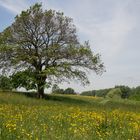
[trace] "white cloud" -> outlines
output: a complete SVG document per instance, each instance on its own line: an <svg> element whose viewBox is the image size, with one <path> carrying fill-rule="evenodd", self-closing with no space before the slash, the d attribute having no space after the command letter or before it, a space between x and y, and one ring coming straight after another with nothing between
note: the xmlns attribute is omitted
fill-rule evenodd
<svg viewBox="0 0 140 140"><path fill-rule="evenodd" d="M104 59L110 60L110 58L115 58L125 45L127 36L135 26L136 22L135 18L131 15L130 14L127 10L128 5L130 6L132 1L131 0L127 0L122 2L118 1L112 2L112 0L82 0L76 0L66 1L63 5L55 0L40 0L43 4L44 8L50 8L63 11L65 12L65 15L67 15L73 18L76 25L77 26L80 37L83 40L88 40L91 42L91 46L93 46L93 50L102 54L103 54Z"/></svg>
<svg viewBox="0 0 140 140"><path fill-rule="evenodd" d="M28 7L27 1L25 0L0 0L0 6L1 6L12 12L13 14L17 14Z"/></svg>
<svg viewBox="0 0 140 140"><path fill-rule="evenodd" d="M138 28L137 17L137 16L132 15L128 9L131 7L132 3L135 5L132 0L120 1L121 0L115 1L107 0L100 2L96 0L91 0L85 1L75 0L77 1L72 0L70 4L65 4L65 7L62 7L62 6L58 4L54 5L52 4L51 8L60 9L66 13L64 14L74 18L74 22L78 28L78 31L83 40L89 40L91 43L91 47L97 52L101 53L103 61L105 62L105 64L107 71L102 77L96 76L94 74L90 76L91 85L88 87L86 87L87 89L100 88L110 87L116 84L121 84L132 85L132 80L127 80L127 76L131 75L135 78L136 76L132 74L134 72L132 71L128 71L132 65L130 61L129 64L125 63L125 60L122 64L122 60L125 58L129 58L125 52L127 50L125 49L130 50L130 46L128 46L128 45L130 41L128 37L132 32L134 28ZM72 84L72 87L74 87L78 89L83 89L83 88L77 85ZM135 80L133 80L133 85L139 85L137 84L139 80L139 79ZM133 12L135 11L133 8Z"/></svg>
<svg viewBox="0 0 140 140"><path fill-rule="evenodd" d="M130 14L125 11L125 7L122 6L122 7L116 9L116 11L114 12L112 20L107 22L100 25L100 34L99 39L101 36L101 42L99 42L99 44L103 49L104 47L104 53L107 55L109 51L110 57L116 57L121 50L122 50L125 45L127 36L133 29L135 26L135 19L129 15ZM133 23L131 22L134 21Z"/></svg>
<svg viewBox="0 0 140 140"><path fill-rule="evenodd" d="M121 5L117 5L112 12L111 14L110 12L111 17L109 20L99 21L101 20L99 19L104 17L99 17L92 15L94 16L90 19L88 19L88 22L83 22L78 23L78 26L80 33L85 35L91 42L95 47L95 49L101 51L102 54L109 59L111 58L115 58L118 54L123 48L125 46L127 35L133 30L136 25L136 21L134 17L133 17L128 13L126 9L127 3L125 3ZM95 18L95 20L92 19ZM97 19L97 23L96 21ZM87 14L88 16L88 13Z"/></svg>

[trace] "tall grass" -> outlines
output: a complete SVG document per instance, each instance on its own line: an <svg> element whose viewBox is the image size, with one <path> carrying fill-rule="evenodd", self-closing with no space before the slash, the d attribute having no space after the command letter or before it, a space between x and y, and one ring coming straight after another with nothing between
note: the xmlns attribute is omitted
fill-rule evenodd
<svg viewBox="0 0 140 140"><path fill-rule="evenodd" d="M25 96L24 94L6 93L0 93L0 139L3 140L65 140L140 140L140 102L135 102L125 100L110 100L101 98L91 97L72 96L56 95L49 95L46 101L45 99L42 100Z"/></svg>

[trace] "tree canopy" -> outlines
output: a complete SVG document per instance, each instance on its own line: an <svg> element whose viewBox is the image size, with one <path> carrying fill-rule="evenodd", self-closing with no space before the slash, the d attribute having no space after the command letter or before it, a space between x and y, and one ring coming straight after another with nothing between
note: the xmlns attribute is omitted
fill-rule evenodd
<svg viewBox="0 0 140 140"><path fill-rule="evenodd" d="M16 74L16 72L23 72L25 77L26 78L32 80L34 85L36 86L32 86L37 88L39 97L42 97L44 94L44 88L47 82L55 81L60 82L66 80L76 79L80 81L84 84L89 83L86 72L88 70L94 71L95 73L99 74L103 72L104 68L103 64L100 59L100 55L93 53L87 40L83 45L79 41L76 32L76 28L73 22L72 18L67 17L61 12L57 12L54 10L42 10L42 5L37 3L28 9L21 12L21 14L16 16L14 21L12 25L5 29L0 35L1 44L0 47L0 62L1 70L8 69L12 69L12 73ZM29 71L32 73L25 76L26 72L24 71Z"/></svg>

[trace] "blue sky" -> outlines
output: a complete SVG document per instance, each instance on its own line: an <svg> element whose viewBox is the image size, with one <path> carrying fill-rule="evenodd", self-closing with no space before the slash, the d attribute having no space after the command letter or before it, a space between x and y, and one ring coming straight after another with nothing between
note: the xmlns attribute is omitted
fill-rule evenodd
<svg viewBox="0 0 140 140"><path fill-rule="evenodd" d="M73 82L69 85L65 83L60 85L60 87L73 87L76 91L80 91L94 89L113 87L116 85L127 85L133 87L140 85L140 14L139 16L140 10L140 0L0 0L0 20L1 18L0 27L0 33L6 27L10 25L14 21L14 17L18 14L23 10L26 9L33 4L37 2L42 2L44 9L53 9L64 12L66 16L72 17L77 28L78 35L82 43L85 40L89 40L92 50L97 53L100 53L106 68L107 73L106 71L102 76L98 76L93 73L89 73L89 77L91 84L85 87L81 86L79 82Z"/></svg>

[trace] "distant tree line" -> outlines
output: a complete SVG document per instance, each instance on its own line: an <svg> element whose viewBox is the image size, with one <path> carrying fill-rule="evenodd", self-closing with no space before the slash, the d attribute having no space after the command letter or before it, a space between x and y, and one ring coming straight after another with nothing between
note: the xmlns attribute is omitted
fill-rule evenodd
<svg viewBox="0 0 140 140"><path fill-rule="evenodd" d="M55 84L54 84L52 88L52 94L68 94L66 95L71 94L72 95L76 95L76 93L73 88L69 88L71 87L65 89L59 88L59 86Z"/></svg>
<svg viewBox="0 0 140 140"><path fill-rule="evenodd" d="M138 86L135 88L131 88L127 86L122 85L118 85L113 88L103 89L97 90L85 91L80 94L80 95L87 96L94 96L108 98L119 98L126 99L130 98L128 99L140 100L140 86Z"/></svg>
<svg viewBox="0 0 140 140"><path fill-rule="evenodd" d="M118 85L113 88L109 88L105 89L95 90L85 91L80 94L80 95L85 96L94 96L108 98L117 98L128 99L139 100L140 102L140 86L134 87L136 88L131 88L127 86L122 85ZM32 80L28 78L26 78L27 74L21 73L19 72L12 76L0 75L0 90L11 90L15 89L16 90L17 88L24 87L26 88L26 90L32 89L32 87L36 86ZM70 95L68 94L75 95L77 94L73 88L65 88L67 89L58 88L60 87L56 84L55 83L52 87L52 94L63 94ZM50 86L48 83L48 87Z"/></svg>

